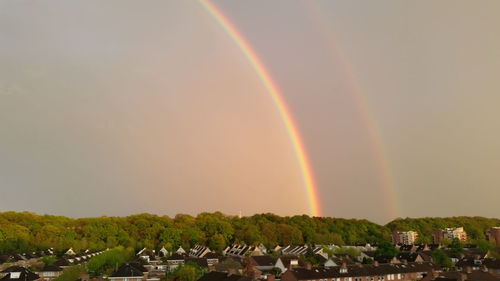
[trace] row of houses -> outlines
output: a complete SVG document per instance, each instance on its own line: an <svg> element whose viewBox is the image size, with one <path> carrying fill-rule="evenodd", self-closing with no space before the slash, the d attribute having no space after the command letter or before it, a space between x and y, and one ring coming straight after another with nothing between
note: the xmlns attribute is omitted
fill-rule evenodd
<svg viewBox="0 0 500 281"><path fill-rule="evenodd" d="M63 256L56 260L53 264L45 265L39 269L33 271L29 269L27 265L22 266L17 264L8 266L0 272L0 280L9 281L32 281L36 280L45 281L50 281L58 277L66 267L83 263L95 256L102 254L105 251L88 251L88 250L80 254L76 254L76 253ZM40 265L40 262L36 263L32 263L29 265ZM44 257L42 255L38 258Z"/></svg>

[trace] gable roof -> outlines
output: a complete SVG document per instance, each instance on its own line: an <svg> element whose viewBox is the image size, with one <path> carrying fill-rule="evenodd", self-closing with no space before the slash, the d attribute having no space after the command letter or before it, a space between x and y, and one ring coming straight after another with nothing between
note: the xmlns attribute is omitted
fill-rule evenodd
<svg viewBox="0 0 500 281"><path fill-rule="evenodd" d="M253 280L249 277L233 274L229 274L222 272L213 271L204 275L199 279L196 281L250 281Z"/></svg>
<svg viewBox="0 0 500 281"><path fill-rule="evenodd" d="M16 280L23 281L32 281L40 279L40 276L23 267L10 267L7 275L6 275L2 278L0 280L7 280L18 281Z"/></svg>
<svg viewBox="0 0 500 281"><path fill-rule="evenodd" d="M167 261L176 260L185 260L186 256L184 255L182 255L176 252L177 253L172 254L168 259L167 257Z"/></svg>
<svg viewBox="0 0 500 281"><path fill-rule="evenodd" d="M121 266L117 271L113 273L110 277L141 277L144 275L142 271L141 271L135 267L129 264L124 264L126 265Z"/></svg>
<svg viewBox="0 0 500 281"><path fill-rule="evenodd" d="M434 268L434 264L430 263L410 263L407 265L402 264L394 265L396 264L373 265L357 265L342 267L316 268L311 269L301 268L296 268L288 271L284 274L293 274L297 280L314 280L347 277L379 276L382 275L402 273L431 272ZM345 268L345 271L341 270Z"/></svg>
<svg viewBox="0 0 500 281"><path fill-rule="evenodd" d="M55 265L47 265L41 270L39 271L42 272L61 272L62 270L59 266Z"/></svg>
<svg viewBox="0 0 500 281"><path fill-rule="evenodd" d="M250 256L250 259L253 265L260 266L274 266L276 262L276 260L275 259L269 256Z"/></svg>

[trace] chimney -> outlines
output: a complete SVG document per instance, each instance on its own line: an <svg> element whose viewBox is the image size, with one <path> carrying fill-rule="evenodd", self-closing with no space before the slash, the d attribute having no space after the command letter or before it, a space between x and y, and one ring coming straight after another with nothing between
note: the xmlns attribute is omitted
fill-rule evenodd
<svg viewBox="0 0 500 281"><path fill-rule="evenodd" d="M341 264L341 268L347 269L345 268L347 268L347 264L348 263L344 262Z"/></svg>
<svg viewBox="0 0 500 281"><path fill-rule="evenodd" d="M312 264L309 262L307 262L306 265L306 269L308 270L312 270Z"/></svg>
<svg viewBox="0 0 500 281"><path fill-rule="evenodd" d="M292 270L293 268L291 261L288 266L288 270Z"/></svg>
<svg viewBox="0 0 500 281"><path fill-rule="evenodd" d="M374 266L377 267L379 266L379 263L376 259L373 263Z"/></svg>
<svg viewBox="0 0 500 281"><path fill-rule="evenodd" d="M275 275L271 275L273 274L267 276L267 281L275 281Z"/></svg>
<svg viewBox="0 0 500 281"><path fill-rule="evenodd" d="M407 259L403 259L401 260L402 264L407 265L408 265L408 263Z"/></svg>
<svg viewBox="0 0 500 281"><path fill-rule="evenodd" d="M459 273L458 280L461 281L466 281L468 278L467 274L465 274L461 273L460 275Z"/></svg>

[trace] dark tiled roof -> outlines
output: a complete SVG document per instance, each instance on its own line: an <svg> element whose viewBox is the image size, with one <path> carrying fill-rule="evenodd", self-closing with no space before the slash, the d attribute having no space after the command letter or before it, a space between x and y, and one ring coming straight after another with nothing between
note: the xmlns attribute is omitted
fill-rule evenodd
<svg viewBox="0 0 500 281"><path fill-rule="evenodd" d="M36 274L25 268L21 267L15 267L17 268L16 270L12 269L12 271L8 271L10 272L2 278L0 280L7 281L7 280L18 281L32 281L36 280L40 278L39 275ZM16 273L18 272L20 273L18 277L19 278L12 278L14 273ZM20 269L21 270L17 270L17 269Z"/></svg>
<svg viewBox="0 0 500 281"><path fill-rule="evenodd" d="M54 264L54 265L59 266L68 266L72 265L68 262L68 260L64 258L61 258L57 260Z"/></svg>
<svg viewBox="0 0 500 281"><path fill-rule="evenodd" d="M489 268L496 269L500 269L500 259L486 259L483 264L487 266Z"/></svg>
<svg viewBox="0 0 500 281"><path fill-rule="evenodd" d="M409 262L415 262L415 261L419 255L417 254L419 253L411 252L405 252L401 253L396 257L400 260L405 260Z"/></svg>
<svg viewBox="0 0 500 281"><path fill-rule="evenodd" d="M39 271L42 272L59 272L63 270L58 266L56 265L49 265L45 266L42 270Z"/></svg>
<svg viewBox="0 0 500 281"><path fill-rule="evenodd" d="M223 257L223 256L217 253L211 252L207 254L204 257L208 259L219 259Z"/></svg>
<svg viewBox="0 0 500 281"><path fill-rule="evenodd" d="M251 256L250 258L254 261L253 263L258 266L274 266L276 262L276 260L269 256Z"/></svg>
<svg viewBox="0 0 500 281"><path fill-rule="evenodd" d="M187 257L185 255L177 254L179 253L175 253L168 258L166 259L169 260L183 260Z"/></svg>
<svg viewBox="0 0 500 281"><path fill-rule="evenodd" d="M111 277L141 277L143 276L143 272L133 266L129 265L131 264L127 264L122 266L117 270L117 271L110 276Z"/></svg>
<svg viewBox="0 0 500 281"><path fill-rule="evenodd" d="M186 258L185 262L191 262L196 264L200 266L200 267L207 268L208 266L207 260L206 258L202 258L190 257L191 258Z"/></svg>
<svg viewBox="0 0 500 281"><path fill-rule="evenodd" d="M15 272L20 272L26 268L19 266L11 266L7 268L2 271L2 273Z"/></svg>
<svg viewBox="0 0 500 281"><path fill-rule="evenodd" d="M229 274L222 272L213 271L204 275L199 279L196 281L250 281L253 280L249 277L242 276L233 274Z"/></svg>
<svg viewBox="0 0 500 281"><path fill-rule="evenodd" d="M457 272L449 272L441 273L439 277L433 278L427 278L424 280L441 281L450 281L448 280L454 281L465 280L461 278L463 278L465 274L466 275L465 277L467 281L499 281L500 277L495 277L492 275L486 272L478 271L474 271L474 272L466 274L465 273Z"/></svg>
<svg viewBox="0 0 500 281"><path fill-rule="evenodd" d="M288 267L290 264L292 260L298 260L298 265L301 266L305 266L305 265L304 261L299 258L300 257L294 256L282 256L284 257L280 257L280 259L285 267Z"/></svg>
<svg viewBox="0 0 500 281"><path fill-rule="evenodd" d="M376 265L355 265L346 267L346 272L342 272L341 267L319 268L308 269L300 268L294 269L287 274L292 274L299 280L305 280L324 279L346 277L378 276L389 274L405 273L428 272L433 270L435 266L430 263L410 263L406 265L402 264L394 265L396 264L387 264L375 266Z"/></svg>
<svg viewBox="0 0 500 281"><path fill-rule="evenodd" d="M128 264L134 267L140 271L142 272L146 272L148 271L144 266L143 262L139 261L135 261Z"/></svg>

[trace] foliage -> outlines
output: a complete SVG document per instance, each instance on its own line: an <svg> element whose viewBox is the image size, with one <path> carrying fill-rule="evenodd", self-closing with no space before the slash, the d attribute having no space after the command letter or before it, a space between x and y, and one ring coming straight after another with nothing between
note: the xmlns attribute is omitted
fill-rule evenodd
<svg viewBox="0 0 500 281"><path fill-rule="evenodd" d="M438 249L434 250L431 256L434 263L439 266L444 267L450 268L452 266L452 262L450 257L443 251L441 249Z"/></svg>
<svg viewBox="0 0 500 281"><path fill-rule="evenodd" d="M450 227L456 227L463 226L468 235L468 238L472 240L486 240L485 234L487 229L496 226L500 226L500 219L479 217L460 217L438 218L431 218L428 217L424 218L413 218L397 219L391 222L386 225L390 231L397 230L403 231L412 230L418 232L420 240L429 243L432 241L432 234L435 229L442 229Z"/></svg>
<svg viewBox="0 0 500 281"><path fill-rule="evenodd" d="M460 254L464 252L464 248L462 243L461 243L459 239L455 238L456 239L453 239L449 247L450 248L450 252L454 254Z"/></svg>
<svg viewBox="0 0 500 281"><path fill-rule="evenodd" d="M74 265L76 266L72 266L65 268L61 274L61 275L54 279L54 281L74 281L80 278L80 274L84 272L85 272L85 268L81 265Z"/></svg>
<svg viewBox="0 0 500 281"><path fill-rule="evenodd" d="M333 253L336 254L346 254L354 258L355 258L361 255L361 251L359 249L351 247L341 247L333 250Z"/></svg>
<svg viewBox="0 0 500 281"><path fill-rule="evenodd" d="M286 217L281 217L270 213L258 214L248 217L227 216L219 212L211 213L202 213L196 216L181 214L172 217L142 214L125 217L106 217L74 219L60 216L39 215L26 212L0 212L0 254L26 252L54 248L59 254L71 247L78 252L86 249L97 250L119 246L136 250L146 247L157 249L164 246L169 250L174 250L181 246L186 249L198 244L207 245L215 250L221 250L226 246L235 243L254 245L262 243L269 248L279 245L301 244L344 245L353 245L359 243L379 243L390 240L392 230L416 230L420 235L420 241L431 242L433 229L457 226L463 226L473 241L485 240L485 231L491 226L500 226L500 220L476 217L431 218L411 219L397 219L384 226L364 220L331 218L327 217L312 217L305 215Z"/></svg>
<svg viewBox="0 0 500 281"><path fill-rule="evenodd" d="M362 264L373 264L374 262L374 260L370 258L366 257L363 257Z"/></svg>
<svg viewBox="0 0 500 281"><path fill-rule="evenodd" d="M178 267L171 273L167 273L167 281L195 281L199 279L205 273L204 271L201 267L196 264L191 262L187 262L186 264Z"/></svg>
<svg viewBox="0 0 500 281"><path fill-rule="evenodd" d="M374 254L376 258L377 257L392 257L396 256L399 252L395 247L393 244L383 241L385 242L381 242L378 247Z"/></svg>
<svg viewBox="0 0 500 281"><path fill-rule="evenodd" d="M98 276L104 274L109 274L133 258L134 253L131 248L126 249L120 246L105 252L100 255L91 258L87 264L88 272L93 276Z"/></svg>
<svg viewBox="0 0 500 281"><path fill-rule="evenodd" d="M43 262L45 266L49 266L55 263L57 259L55 256L45 256L41 258L40 257L39 261Z"/></svg>

